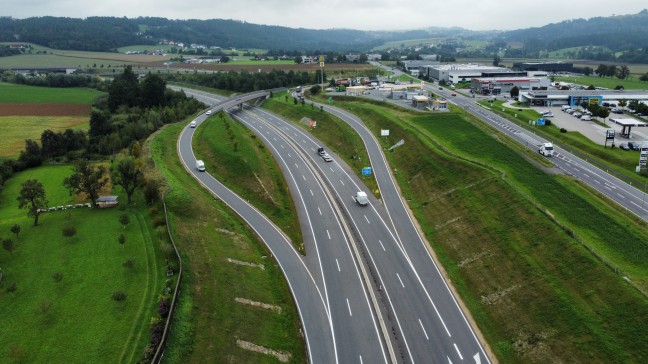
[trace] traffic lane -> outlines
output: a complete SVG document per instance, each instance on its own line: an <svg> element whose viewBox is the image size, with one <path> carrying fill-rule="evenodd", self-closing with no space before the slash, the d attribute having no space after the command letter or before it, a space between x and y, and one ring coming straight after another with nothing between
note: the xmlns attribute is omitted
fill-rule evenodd
<svg viewBox="0 0 648 364"><path fill-rule="evenodd" d="M473 345L466 345L461 336L453 332L441 304L437 303L437 298L432 298L424 288L416 275L412 266L402 255L401 247L378 217L365 207L351 205L347 207L352 220L371 260L372 268L378 276L382 286L382 291L386 296L401 334L407 354L415 362L429 362L430 358L435 358L434 363L449 358L455 362L460 359L454 346L461 347L464 352L473 351Z"/></svg>
<svg viewBox="0 0 648 364"><path fill-rule="evenodd" d="M186 168L196 179L237 213L253 229L266 245L282 270L293 295L300 315L310 358L312 362L329 363L337 361L336 350L327 309L321 293L315 284L312 275L300 258L299 254L295 251L282 233L252 207L207 173L203 172L197 172L192 166L196 163L191 146L191 139L193 131L187 133L188 126L184 131L178 141L178 146L179 155Z"/></svg>
<svg viewBox="0 0 648 364"><path fill-rule="evenodd" d="M402 199L391 174L387 163L373 135L361 124L357 118L340 111L339 116L346 121L351 118L364 140L375 141L373 158L378 154L380 158L374 158L373 166L381 189L381 193L389 214L393 218L392 224L397 232L393 238L394 244L399 247L400 252L406 260L410 262L410 271L416 278L432 306L435 306L429 292L445 292L444 296L435 294L435 299L441 299L442 304L436 305L442 307L443 315L450 318L455 331L463 338L461 345L487 358L483 349L445 280L429 252L428 248L419 233ZM369 142L364 142L368 147L373 144ZM413 262L409 256L415 257ZM386 171L382 173L378 171Z"/></svg>
<svg viewBox="0 0 648 364"><path fill-rule="evenodd" d="M263 126L256 120L245 113L233 113L235 117L254 132L264 141L279 163L286 171L286 176L290 186L294 187L294 193L300 196L303 209L309 211L307 223L310 227L308 233L314 236L315 249L321 257L320 263L325 294L331 314L337 345L339 359L343 362L351 362L360 358L375 363L387 361L379 332L369 300L345 237L332 207L308 167L292 147L281 148L280 145L290 145L275 130Z"/></svg>

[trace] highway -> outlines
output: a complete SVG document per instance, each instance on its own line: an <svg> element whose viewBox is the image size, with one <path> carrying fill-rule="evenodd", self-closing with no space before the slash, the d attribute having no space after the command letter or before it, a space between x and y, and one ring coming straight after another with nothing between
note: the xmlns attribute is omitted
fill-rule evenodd
<svg viewBox="0 0 648 364"><path fill-rule="evenodd" d="M352 198L356 191L367 188L361 182L339 158L333 154L335 162L321 168L346 210L367 256L369 265L380 287L380 293L386 301L399 344L400 357L407 362L421 363L432 362L459 362L469 359L473 362L489 362L485 352L437 267L401 198L379 144L358 118L342 110L324 105L325 110L339 117L357 130L365 143L381 190L382 204L373 198L369 208L358 207ZM254 111L265 115L263 119L287 130L304 150L310 151L311 158L319 158L315 152L320 143L301 129L262 110Z"/></svg>
<svg viewBox="0 0 648 364"><path fill-rule="evenodd" d="M321 184L311 167L302 157L299 151L292 148L289 141L278 142L280 135L268 128L262 130L255 126L254 116L238 115L239 119L264 139L282 168L300 213L308 256L300 257L283 234L276 234L279 230L257 211L227 189L207 173L201 173L192 168L195 158L191 149L191 138L195 129L185 128L178 142L179 153L189 172L215 195L224 201L252 226L256 233L270 249L284 271L298 306L308 346L310 362L315 363L384 363L388 362L386 349L369 298L342 227L342 223L325 195ZM210 105L223 99L206 93L184 90ZM314 292L320 295L321 304L312 305ZM199 126L207 117L203 115L195 120ZM319 330L325 323L330 330Z"/></svg>

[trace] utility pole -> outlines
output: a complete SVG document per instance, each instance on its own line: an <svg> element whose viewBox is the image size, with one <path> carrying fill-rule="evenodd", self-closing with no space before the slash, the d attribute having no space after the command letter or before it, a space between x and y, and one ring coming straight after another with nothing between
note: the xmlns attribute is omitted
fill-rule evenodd
<svg viewBox="0 0 648 364"><path fill-rule="evenodd" d="M320 73L321 85L323 89L324 87L324 82L323 73L325 57L324 55L320 55L319 57L320 69Z"/></svg>

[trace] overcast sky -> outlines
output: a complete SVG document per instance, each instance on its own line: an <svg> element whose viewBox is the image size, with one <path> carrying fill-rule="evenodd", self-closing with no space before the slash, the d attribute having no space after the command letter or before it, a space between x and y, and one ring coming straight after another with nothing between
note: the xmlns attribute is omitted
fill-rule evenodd
<svg viewBox="0 0 648 364"><path fill-rule="evenodd" d="M637 13L648 6L647 0L622 0L618 1L584 0L505 1L499 0L434 0L412 1L386 0L166 0L3 0L0 15L21 18L40 16L60 16L78 18L93 16L125 16L131 18L142 16L153 16L174 19L233 19L260 24L317 29L344 28L366 30L388 30L415 29L433 26L449 27L457 26L472 30L517 29L556 23L562 20Z"/></svg>

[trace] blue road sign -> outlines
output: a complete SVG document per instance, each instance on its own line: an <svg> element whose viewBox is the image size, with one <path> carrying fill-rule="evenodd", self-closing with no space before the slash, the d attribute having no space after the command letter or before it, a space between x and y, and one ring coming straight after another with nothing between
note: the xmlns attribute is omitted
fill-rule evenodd
<svg viewBox="0 0 648 364"><path fill-rule="evenodd" d="M366 167L362 169L362 175L371 175L372 172L372 168L370 167Z"/></svg>
<svg viewBox="0 0 648 364"><path fill-rule="evenodd" d="M537 125L540 126L545 125L545 119L542 118L538 118L537 121Z"/></svg>

